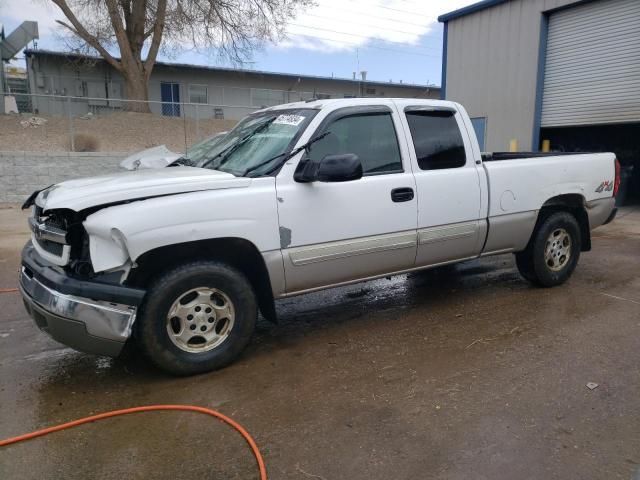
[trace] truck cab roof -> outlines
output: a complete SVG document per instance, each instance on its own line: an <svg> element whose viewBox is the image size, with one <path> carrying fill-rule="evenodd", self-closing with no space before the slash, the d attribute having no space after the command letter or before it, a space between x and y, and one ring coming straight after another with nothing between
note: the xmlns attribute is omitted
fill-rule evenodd
<svg viewBox="0 0 640 480"><path fill-rule="evenodd" d="M320 110L326 108L336 108L366 105L387 105L400 103L406 105L408 104L438 107L449 107L457 110L458 106L455 102L429 99L405 98L369 97L364 97L360 98L324 99L314 99L283 104L258 110L255 114L270 111L309 108Z"/></svg>

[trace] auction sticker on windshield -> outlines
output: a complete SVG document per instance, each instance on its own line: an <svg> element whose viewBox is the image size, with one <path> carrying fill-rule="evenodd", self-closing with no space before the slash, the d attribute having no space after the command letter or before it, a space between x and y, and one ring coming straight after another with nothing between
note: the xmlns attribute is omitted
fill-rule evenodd
<svg viewBox="0 0 640 480"><path fill-rule="evenodd" d="M297 126L305 120L304 116L292 114L282 114L275 119L273 123L276 124L281 124L288 125Z"/></svg>

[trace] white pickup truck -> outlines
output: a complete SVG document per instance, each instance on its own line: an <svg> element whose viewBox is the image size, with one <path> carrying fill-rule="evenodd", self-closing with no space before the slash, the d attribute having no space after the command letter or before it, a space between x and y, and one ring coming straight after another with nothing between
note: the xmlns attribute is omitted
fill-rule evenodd
<svg viewBox="0 0 640 480"><path fill-rule="evenodd" d="M620 170L614 154L481 154L467 111L458 103L430 100L369 98L299 102L261 110L245 118L214 147L209 161L196 168L185 158L183 165L67 181L34 193L24 204L34 210L29 222L34 235L23 251L20 286L27 310L40 328L59 341L81 351L116 356L130 336L159 367L176 374L192 374L222 367L236 358L252 337L259 310L266 319L275 320L275 300L325 288L496 254L515 253L519 271L526 280L544 287L560 285L570 277L582 252L591 249L590 230L612 220Z"/></svg>

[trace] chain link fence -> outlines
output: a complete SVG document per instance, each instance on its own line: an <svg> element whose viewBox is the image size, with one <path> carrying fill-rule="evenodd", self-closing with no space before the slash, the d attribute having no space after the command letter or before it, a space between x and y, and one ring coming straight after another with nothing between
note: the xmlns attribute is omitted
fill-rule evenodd
<svg viewBox="0 0 640 480"><path fill-rule="evenodd" d="M217 133L231 129L239 119L261 108L320 96L326 99L330 96L308 92L284 91L265 89L220 87L216 100L229 100L221 103L197 103L166 101L136 101L123 99L64 95L32 94L12 92L2 94L11 113L0 115L0 151L11 151L132 152L159 145L165 145L172 151L183 152L196 143Z"/></svg>

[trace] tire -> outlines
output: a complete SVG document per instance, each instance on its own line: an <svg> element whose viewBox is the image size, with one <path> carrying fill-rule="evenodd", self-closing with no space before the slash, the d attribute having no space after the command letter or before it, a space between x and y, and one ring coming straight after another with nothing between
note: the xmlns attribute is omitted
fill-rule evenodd
<svg viewBox="0 0 640 480"><path fill-rule="evenodd" d="M136 338L143 352L162 370L177 375L192 375L221 368L232 362L247 345L254 331L258 313L256 296L250 283L242 273L227 264L213 261L200 261L184 265L164 273L150 287L136 323Z"/></svg>
<svg viewBox="0 0 640 480"><path fill-rule="evenodd" d="M544 287L554 287L562 284L571 276L577 265L581 250L581 237L580 228L577 221L573 215L567 212L557 212L549 215L538 226L526 250L516 254L516 263L519 271L523 278L534 284Z"/></svg>

